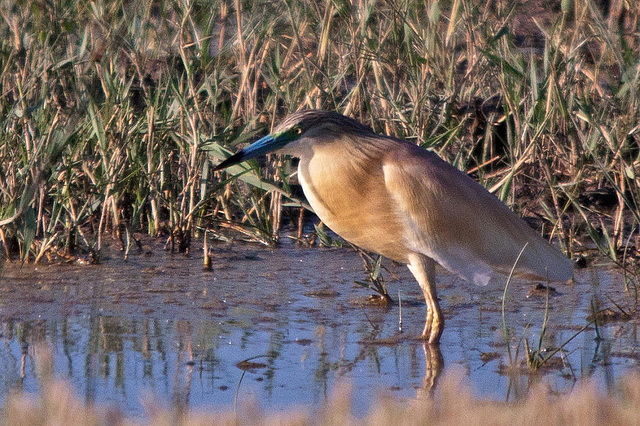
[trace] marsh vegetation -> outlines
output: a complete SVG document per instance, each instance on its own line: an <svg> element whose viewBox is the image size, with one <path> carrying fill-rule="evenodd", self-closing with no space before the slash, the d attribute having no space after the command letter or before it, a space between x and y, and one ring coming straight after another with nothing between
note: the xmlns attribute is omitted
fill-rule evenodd
<svg viewBox="0 0 640 426"><path fill-rule="evenodd" d="M287 112L303 108L336 109L369 125L378 132L405 138L432 150L469 173L549 235L570 255L594 247L614 260L637 255L639 139L638 71L638 5L603 6L597 2L412 2L213 2L81 2L70 0L51 3L24 1L2 3L2 110L0 195L1 235L7 258L39 261L45 256L92 253L98 259L104 233L118 234L126 247L137 232L171 235L172 249L188 250L191 238L207 228L220 239L240 238L274 244L288 222L300 228L303 202L297 195L289 161L273 155L261 168L249 167L237 181L209 171L209 161L221 158L267 130Z"/></svg>

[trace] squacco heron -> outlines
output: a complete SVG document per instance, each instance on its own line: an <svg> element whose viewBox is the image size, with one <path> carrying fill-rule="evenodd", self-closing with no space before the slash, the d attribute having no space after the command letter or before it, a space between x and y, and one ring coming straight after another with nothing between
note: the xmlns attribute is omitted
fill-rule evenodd
<svg viewBox="0 0 640 426"><path fill-rule="evenodd" d="M573 275L572 262L540 236L505 205L478 183L433 153L407 141L374 133L369 127L338 113L318 110L305 110L288 115L272 132L219 164L217 170L275 151L299 158L298 177L307 200L319 218L335 232L349 242L408 266L423 291L427 306L426 323L421 337L431 343L438 343L444 326L444 319L436 296L435 263L477 285L486 285L494 273L508 274L518 258L516 273L525 278L566 281Z"/></svg>

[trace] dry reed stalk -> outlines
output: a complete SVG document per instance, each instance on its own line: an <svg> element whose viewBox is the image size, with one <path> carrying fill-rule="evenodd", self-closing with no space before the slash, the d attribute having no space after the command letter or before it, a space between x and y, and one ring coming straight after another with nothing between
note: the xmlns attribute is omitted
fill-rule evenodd
<svg viewBox="0 0 640 426"><path fill-rule="evenodd" d="M170 408L160 407L149 401L146 405L148 420L142 421L128 418L116 408L83 404L65 382L53 381L46 384L39 395L12 394L5 403L0 420L4 424L39 425L43 424L92 425L129 425L140 424L163 425L168 424L185 425L223 424L298 425L334 424L389 425L442 425L457 424L480 425L584 425L588 426L615 425L638 425L640 417L640 377L633 375L625 376L612 396L603 395L590 381L579 384L571 393L564 395L554 394L542 383L521 400L507 403L476 398L466 383L462 371L453 371L441 378L435 391L428 396L406 399L378 396L365 416L356 418L351 409L351 389L339 385L320 411L302 408L276 413L266 412L249 403L238 412L175 411Z"/></svg>

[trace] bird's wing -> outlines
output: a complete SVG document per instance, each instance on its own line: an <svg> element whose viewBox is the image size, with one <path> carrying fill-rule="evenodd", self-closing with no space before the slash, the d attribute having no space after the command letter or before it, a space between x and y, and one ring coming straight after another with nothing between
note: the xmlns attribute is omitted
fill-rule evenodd
<svg viewBox="0 0 640 426"><path fill-rule="evenodd" d="M408 230L407 240L416 245L413 249L434 259L444 267L479 285L488 284L493 272L508 273L522 249L526 246L517 266L520 275L566 281L573 275L572 262L542 238L521 219L494 196L472 179L431 152L407 143L387 155L383 163L385 183Z"/></svg>

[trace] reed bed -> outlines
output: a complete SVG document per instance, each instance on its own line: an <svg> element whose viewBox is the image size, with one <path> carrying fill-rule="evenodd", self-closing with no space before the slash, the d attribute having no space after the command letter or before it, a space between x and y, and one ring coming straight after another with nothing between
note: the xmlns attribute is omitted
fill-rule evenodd
<svg viewBox="0 0 640 426"><path fill-rule="evenodd" d="M297 194L290 161L272 154L261 166L237 166L238 179L211 172L210 165L271 128L286 113L302 108L331 109L354 117L380 132L404 138L436 151L456 166L473 174L480 182L522 214L539 219L537 225L569 254L594 248L618 262L637 258L640 185L640 75L639 28L640 7L636 2L564 1L392 1L359 0L351 2L314 0L265 2L235 0L206 3L194 1L1 1L0 6L0 112L0 235L6 258L34 261L87 257L99 262L103 235L116 234L125 250L136 244L137 232L165 236L171 249L188 251L192 237L201 237L205 229L218 239L244 239L274 245L288 222L302 234L304 201Z"/></svg>
<svg viewBox="0 0 640 426"><path fill-rule="evenodd" d="M9 398L2 411L0 418L2 424L40 425L47 424L83 425L127 425L140 424L163 425L259 424L296 425L332 424L339 425L355 424L370 425L422 425L427 424L510 425L514 424L531 425L637 425L640 418L640 377L629 376L621 380L619 387L611 396L604 395L591 384L583 383L568 395L553 395L541 385L522 401L507 403L476 398L462 380L460 374L453 373L443 378L435 394L411 399L399 399L380 396L365 415L361 417L355 416L351 410L348 386L336 392L322 408L315 412L302 408L276 413L265 413L255 405L244 407L238 412L173 411L156 407L151 401L147 405L146 420L129 418L116 409L101 405L86 405L77 398L65 382L54 381L47 384L40 396L16 394Z"/></svg>

